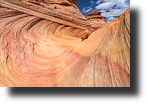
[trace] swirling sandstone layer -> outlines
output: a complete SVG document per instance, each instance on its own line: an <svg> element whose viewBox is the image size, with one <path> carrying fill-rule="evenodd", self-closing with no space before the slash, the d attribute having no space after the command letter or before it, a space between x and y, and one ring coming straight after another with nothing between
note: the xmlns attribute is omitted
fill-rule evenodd
<svg viewBox="0 0 148 105"><path fill-rule="evenodd" d="M129 9L119 17L108 24L100 28L92 33L90 32L91 28L88 21L82 15L75 6L76 2L68 2L71 0L57 0L57 2L51 5L54 5L53 9L46 8L49 4L37 2L37 3L42 4L41 7L45 8L46 11L35 10L34 4L26 0L14 2L10 0L0 0L1 7L0 8L0 86L11 87L129 87L130 85L130 9ZM72 5L68 5L68 4L59 10L57 8L60 8L61 4L58 4L58 1L66 1ZM70 18L66 18L64 11L70 11L66 14L76 11L76 16L74 17L67 15ZM25 7L23 3L30 3L31 7ZM54 1L52 0L43 0L46 1ZM54 8L56 4L56 9ZM46 14L48 10L48 14Z"/></svg>

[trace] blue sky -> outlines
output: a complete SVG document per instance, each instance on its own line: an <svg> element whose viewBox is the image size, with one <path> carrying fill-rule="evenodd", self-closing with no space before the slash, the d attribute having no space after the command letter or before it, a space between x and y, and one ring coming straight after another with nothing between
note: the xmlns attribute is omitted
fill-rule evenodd
<svg viewBox="0 0 148 105"><path fill-rule="evenodd" d="M86 15L86 14L92 11L102 11L102 16L105 16L106 18L107 23L108 23L119 16L120 15L126 10L130 7L130 0L77 0L77 5L80 10L85 17Z"/></svg>

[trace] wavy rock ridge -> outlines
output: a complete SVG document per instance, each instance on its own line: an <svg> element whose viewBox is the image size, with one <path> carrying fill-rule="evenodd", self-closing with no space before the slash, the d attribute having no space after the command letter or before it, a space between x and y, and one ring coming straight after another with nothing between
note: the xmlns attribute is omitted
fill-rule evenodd
<svg viewBox="0 0 148 105"><path fill-rule="evenodd" d="M130 9L129 9L119 17L108 24L100 28L92 33L92 28L90 24L87 20L81 13L75 5L77 0L20 0L0 0L0 68L0 86L9 87L129 87L130 85Z"/></svg>

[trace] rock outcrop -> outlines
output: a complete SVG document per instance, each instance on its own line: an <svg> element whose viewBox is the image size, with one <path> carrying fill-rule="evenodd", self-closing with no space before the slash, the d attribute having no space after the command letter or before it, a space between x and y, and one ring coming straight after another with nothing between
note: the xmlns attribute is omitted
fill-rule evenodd
<svg viewBox="0 0 148 105"><path fill-rule="evenodd" d="M101 15L102 12L100 11L91 11L93 12L89 12L86 16L87 19L90 23L93 29L96 30L107 24L106 21L106 17L102 16Z"/></svg>
<svg viewBox="0 0 148 105"><path fill-rule="evenodd" d="M130 9L129 9L116 19L109 23L103 26L92 33L93 26L91 28L90 22L84 17L76 6L76 0L0 0L0 86L9 87L129 87L130 85Z"/></svg>

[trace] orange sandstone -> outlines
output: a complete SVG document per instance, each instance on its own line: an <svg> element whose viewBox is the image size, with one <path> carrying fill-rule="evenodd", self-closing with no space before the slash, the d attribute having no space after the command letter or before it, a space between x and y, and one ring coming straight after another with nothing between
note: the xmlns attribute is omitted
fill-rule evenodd
<svg viewBox="0 0 148 105"><path fill-rule="evenodd" d="M93 29L96 30L103 26L107 24L106 21L106 17L102 16L101 15L102 12L100 11L91 11L93 12L89 12L86 16L87 19L90 23Z"/></svg>
<svg viewBox="0 0 148 105"><path fill-rule="evenodd" d="M120 16L116 19L93 32L92 33L93 28L88 20L84 17L76 6L78 0L0 0L0 86L7 87L130 87L130 8Z"/></svg>

